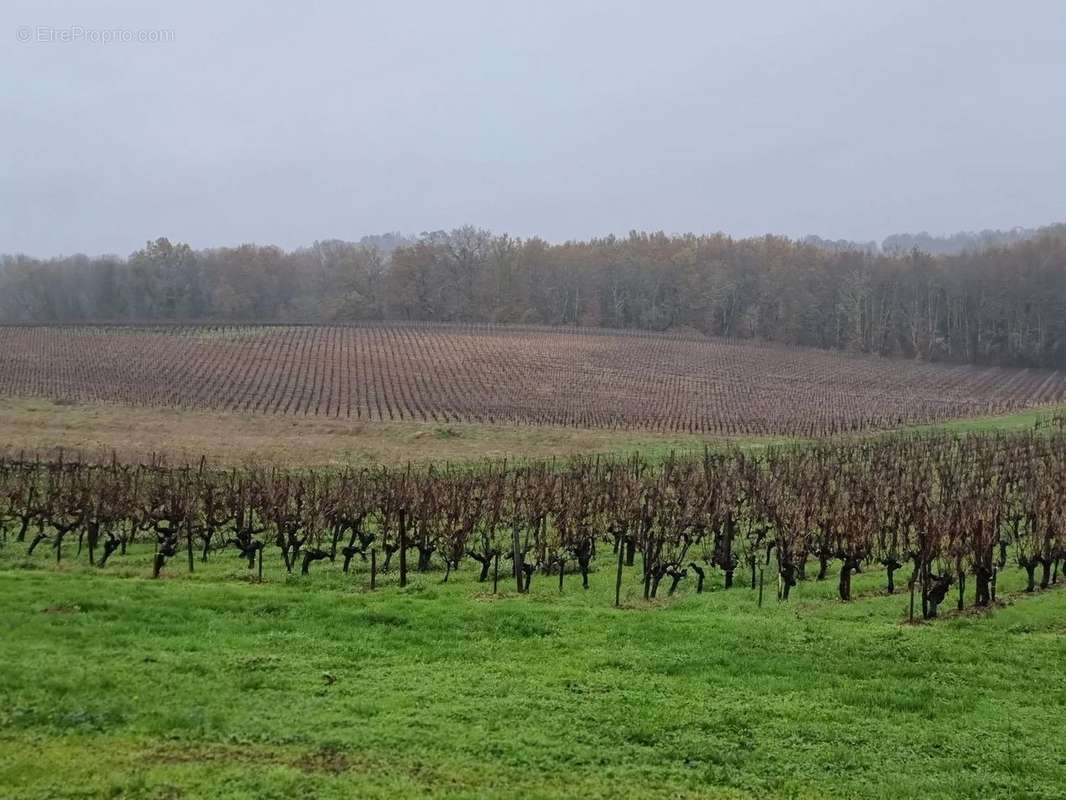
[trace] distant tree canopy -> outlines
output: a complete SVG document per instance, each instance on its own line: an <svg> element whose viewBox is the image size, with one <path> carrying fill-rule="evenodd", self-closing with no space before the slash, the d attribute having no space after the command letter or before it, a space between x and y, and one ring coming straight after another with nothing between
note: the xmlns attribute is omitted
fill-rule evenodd
<svg viewBox="0 0 1066 800"><path fill-rule="evenodd" d="M933 236L925 232L914 234L895 234L885 238L881 246L882 250L888 253L907 253L915 249L934 255L954 255L968 251L1012 244L1028 240L1041 234L1045 229L1023 228L1019 227L1007 230L989 230L960 232L947 236Z"/></svg>
<svg viewBox="0 0 1066 800"><path fill-rule="evenodd" d="M704 334L933 360L1066 368L1066 226L1055 226L1006 244L967 248L959 253L932 255L916 247L906 251L810 239L800 242L772 236L739 240L720 235L706 236L633 233L626 237L551 244L536 238L522 240L470 227L408 239L391 235L355 243L332 240L289 252L270 246L247 245L198 251L161 237L126 258L75 256L45 260L19 256L0 257L0 322L160 321L370 321L392 319L417 321L486 322L699 331Z"/></svg>

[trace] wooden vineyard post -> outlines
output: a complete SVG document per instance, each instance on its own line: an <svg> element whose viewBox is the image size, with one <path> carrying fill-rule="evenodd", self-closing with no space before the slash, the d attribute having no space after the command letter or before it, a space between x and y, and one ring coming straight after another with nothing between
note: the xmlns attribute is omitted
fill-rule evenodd
<svg viewBox="0 0 1066 800"><path fill-rule="evenodd" d="M493 594L497 593L499 567L499 553L498 551L494 553L493 580Z"/></svg>
<svg viewBox="0 0 1066 800"><path fill-rule="evenodd" d="M193 533L194 528L193 519L187 515L186 522L188 569L190 574L194 572ZM200 486L199 482L203 475L206 464L206 456L201 456L196 487ZM196 490L194 489L190 494L188 501L188 507L195 508L195 502ZM209 513L205 509L205 518ZM205 519L205 524L210 524L208 520ZM192 513L196 512L187 512L187 514Z"/></svg>
<svg viewBox="0 0 1066 800"><path fill-rule="evenodd" d="M518 593L523 593L523 567L518 524L516 521L512 527L513 559Z"/></svg>
<svg viewBox="0 0 1066 800"><path fill-rule="evenodd" d="M190 521L186 521L187 546L188 570L191 574L194 572L193 532L193 527Z"/></svg>
<svg viewBox="0 0 1066 800"><path fill-rule="evenodd" d="M258 582L262 584L263 578L263 549L264 549L261 545L257 550L258 576Z"/></svg>
<svg viewBox="0 0 1066 800"><path fill-rule="evenodd" d="M650 598L651 577L646 553L642 549L642 563L643 585L643 595L645 600L649 600Z"/></svg>
<svg viewBox="0 0 1066 800"><path fill-rule="evenodd" d="M763 603L764 570L764 568L760 566L759 573L758 598L758 607L761 608Z"/></svg>
<svg viewBox="0 0 1066 800"><path fill-rule="evenodd" d="M564 580L565 560L560 558L559 565L559 592L562 593L564 584Z"/></svg>
<svg viewBox="0 0 1066 800"><path fill-rule="evenodd" d="M399 547L400 569L400 588L406 587L407 583L407 564L406 553L407 549L406 532L406 514L404 509L399 510Z"/></svg>
<svg viewBox="0 0 1066 800"><path fill-rule="evenodd" d="M922 609L923 619L930 619L929 606L929 565L923 560L920 572L921 587L922 595Z"/></svg>
<svg viewBox="0 0 1066 800"><path fill-rule="evenodd" d="M910 581L910 593L909 616L909 621L913 623L914 619L915 603L916 582L913 580Z"/></svg>
<svg viewBox="0 0 1066 800"><path fill-rule="evenodd" d="M618 552L615 592L615 607L620 607L620 594L622 582L624 558L625 556L625 548L620 541Z"/></svg>
<svg viewBox="0 0 1066 800"><path fill-rule="evenodd" d="M376 557L376 549L372 548L370 553L371 559L371 565L370 588L371 591L375 590L376 586L376 574L377 570Z"/></svg>

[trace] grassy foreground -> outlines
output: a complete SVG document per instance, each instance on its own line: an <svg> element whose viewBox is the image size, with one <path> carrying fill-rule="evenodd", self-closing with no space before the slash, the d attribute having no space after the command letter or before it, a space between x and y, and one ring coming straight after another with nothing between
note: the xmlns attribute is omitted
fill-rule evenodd
<svg viewBox="0 0 1066 800"><path fill-rule="evenodd" d="M443 585L438 574L417 575L403 591L388 576L377 592L368 592L366 572L345 576L326 561L306 577L288 576L269 558L265 584L255 585L232 553L217 554L190 577L177 559L159 581L150 581L147 549L114 560L102 575L81 564L51 565L45 556L25 559L22 546L8 543L0 557L0 796L6 798L372 798L376 797L795 798L1066 798L1066 592L1057 589L1023 598L1017 573L1000 579L1002 606L989 614L951 612L937 623L905 625L906 596L884 596L879 573L856 575L856 601L846 605L834 600L834 581L801 583L789 604L779 604L770 585L761 610L749 588L722 591L716 577L702 596L684 582L676 597L644 604L634 569L627 572L622 609L612 609L613 575L602 570L587 593L572 576L560 595L556 578L536 576L531 596L515 596L502 577L499 596L474 581L469 566Z"/></svg>

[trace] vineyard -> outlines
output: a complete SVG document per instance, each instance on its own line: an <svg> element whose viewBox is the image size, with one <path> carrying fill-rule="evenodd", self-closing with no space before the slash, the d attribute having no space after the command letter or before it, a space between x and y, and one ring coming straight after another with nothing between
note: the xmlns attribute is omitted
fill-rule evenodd
<svg viewBox="0 0 1066 800"><path fill-rule="evenodd" d="M638 458L356 470L211 469L207 464L21 457L0 462L0 601L5 634L0 643L0 786L18 787L10 797L495 797L502 781L532 797L636 798L1059 797L1066 756L1061 726L1066 502L1066 421L1060 415L1033 429L997 435L896 434L752 451L729 449L651 462Z"/></svg>
<svg viewBox="0 0 1066 800"><path fill-rule="evenodd" d="M1066 546L1066 416L1042 411L1018 416L1002 433L895 432L787 444L715 443L714 449L644 450L642 455L409 462L415 438L401 440L392 463L200 456L188 425L231 446L242 420L264 428L253 444L317 435L332 442L354 429L437 429L456 437L461 423L509 423L508 431L580 436L580 427L680 434L842 434L1062 402L1059 373L929 365L673 336L434 326L322 327L213 327L191 328L0 328L0 394L56 401L15 406L0 460L0 795L23 798L495 797L503 784L531 797L704 798L1060 797L1066 758L1061 726ZM96 441L100 405L114 404L122 456L78 455L74 446L36 456L18 426L56 418L62 445L83 428ZM157 454L137 458L139 416L180 418ZM168 414L159 409L244 412L238 415Z"/></svg>
<svg viewBox="0 0 1066 800"><path fill-rule="evenodd" d="M75 326L0 328L0 396L46 398L63 402L99 402L165 408L202 409L347 420L485 423L631 429L715 435L818 435L862 431L997 413L1060 402L1066 397L1066 377L1061 372L928 364L677 335L491 326L400 325L354 326L223 326L119 327Z"/></svg>
<svg viewBox="0 0 1066 800"><path fill-rule="evenodd" d="M307 575L324 560L348 575L353 564L367 564L370 589L386 574L396 574L402 588L411 572L442 571L444 582L465 563L476 562L479 582L498 586L501 568L519 593L527 593L534 578L557 580L561 592L570 573L587 589L592 570L616 569L616 604L639 555L639 579L645 601L689 587L702 594L709 574L717 571L726 590L741 582L763 597L767 567L779 600L786 600L801 580L823 581L835 571L840 601L852 600L851 576L864 570L883 570L885 592L897 591L897 572L907 567L913 617L917 595L922 617L932 619L954 585L961 611L970 584L974 606L989 607L995 602L998 573L1010 566L1025 570L1028 592L1056 584L1066 551L1066 435L1059 425L1054 431L960 438L945 436L888 437L860 444L845 441L800 448L774 448L757 456L734 450L668 460L654 467L637 457L624 461L576 459L564 465L541 463L514 468L490 463L463 469L380 469L321 474L247 469L216 472L204 468L26 460L0 463L0 530L33 554L46 546L60 564L76 541L76 554L102 569L136 542L149 541L154 549L152 576L157 578L177 560L189 569L228 550L261 579L265 552L279 554L286 570Z"/></svg>

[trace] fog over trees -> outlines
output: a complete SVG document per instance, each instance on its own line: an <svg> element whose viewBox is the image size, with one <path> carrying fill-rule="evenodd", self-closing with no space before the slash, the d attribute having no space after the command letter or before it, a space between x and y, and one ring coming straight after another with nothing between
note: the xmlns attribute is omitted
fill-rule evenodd
<svg viewBox="0 0 1066 800"><path fill-rule="evenodd" d="M928 360L1066 368L1066 225L1031 231L986 232L935 239L927 234L891 236L883 245L774 237L735 239L722 235L672 235L652 233L552 244L538 238L520 239L471 227L427 233L415 238L390 233L353 242L329 240L291 251L255 244L197 250L161 237L125 258L74 256L43 260L20 256L0 256L0 320L6 323L112 321L358 322L388 320L511 323L672 330Z"/></svg>

